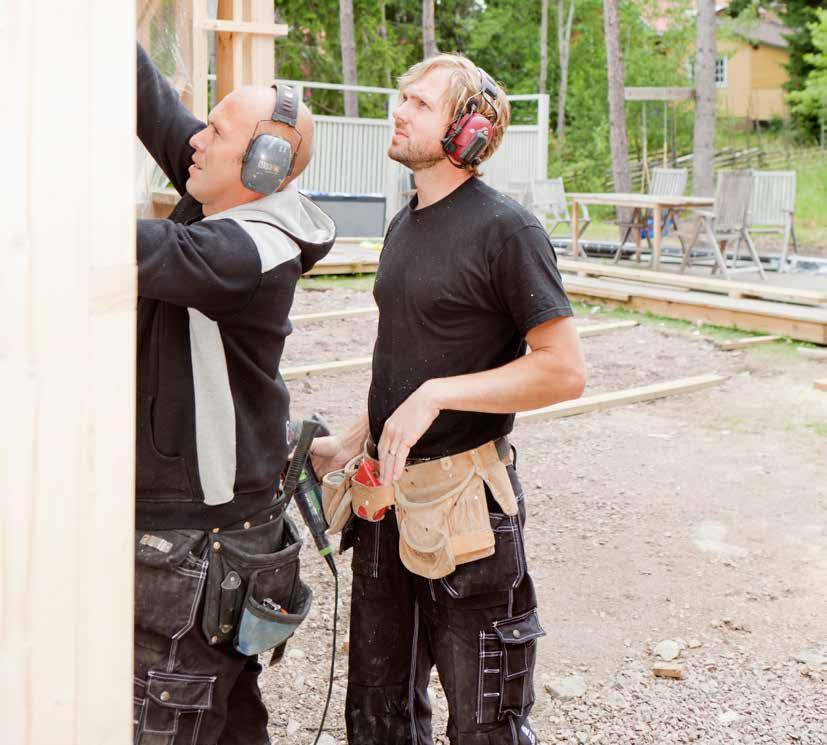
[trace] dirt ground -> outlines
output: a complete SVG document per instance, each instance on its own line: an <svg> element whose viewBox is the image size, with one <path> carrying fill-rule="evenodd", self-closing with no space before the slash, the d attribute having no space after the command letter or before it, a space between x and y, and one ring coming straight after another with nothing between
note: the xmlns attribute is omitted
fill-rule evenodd
<svg viewBox="0 0 827 745"><path fill-rule="evenodd" d="M813 379L827 377L827 364L802 359L791 344L779 343L742 352L721 352L706 340L704 328L649 319L637 327L583 340L589 369L586 395L710 372L729 376L722 386L658 401L542 423L519 422L513 434L528 507L526 537L529 566L538 590L541 621L548 635L540 641L532 722L541 743L547 743L827 743L827 394L813 389ZM332 628L333 584L324 563L307 548L302 570L315 592L314 610L295 636L282 663L266 671L262 679L275 743L313 743L326 693ZM302 325L288 340L283 367L370 355L375 334L375 318ZM290 381L294 418L319 410L336 429L364 411L370 375L367 371ZM324 743L345 743L343 719L351 557L338 556L342 585L335 681ZM340 288L298 291L294 314L370 305L369 292ZM683 680L653 677L654 646L665 639L677 642ZM435 673L431 689L437 742L443 743L448 710ZM593 312L577 320L581 325L612 320L609 313Z"/></svg>

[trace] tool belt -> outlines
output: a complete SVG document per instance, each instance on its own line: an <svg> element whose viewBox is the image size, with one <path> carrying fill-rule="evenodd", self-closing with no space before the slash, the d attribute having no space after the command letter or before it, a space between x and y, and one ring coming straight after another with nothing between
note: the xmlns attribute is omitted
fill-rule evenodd
<svg viewBox="0 0 827 745"><path fill-rule="evenodd" d="M380 486L366 486L353 478L362 460L367 458L377 467L379 462L365 452L350 461L344 469L327 474L323 480L323 508L331 534L341 531L353 512L359 518L373 522L383 519L389 507L394 506L400 536L399 549L401 562L411 572L430 579L445 577L459 565L492 555L495 549L495 541L488 514L485 485L505 514L514 515L517 511L516 499L506 467L512 462L509 441L504 437L473 449L449 456L408 465L396 483Z"/></svg>

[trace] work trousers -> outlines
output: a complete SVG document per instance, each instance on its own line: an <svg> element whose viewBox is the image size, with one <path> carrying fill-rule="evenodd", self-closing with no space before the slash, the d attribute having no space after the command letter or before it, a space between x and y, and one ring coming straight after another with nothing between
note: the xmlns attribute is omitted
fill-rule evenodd
<svg viewBox="0 0 827 745"><path fill-rule="evenodd" d="M277 569L287 580L279 587L272 585L266 591L288 608L299 582L297 552L295 529L286 523L281 506L219 531L190 530L136 531L134 686L134 745L270 745L267 730L268 717L257 682L262 669L256 655L244 655L235 651L234 639L243 599L245 608L252 594L250 574L266 566L269 577ZM242 580L237 590L239 602L230 610L220 582L233 570ZM215 574L215 593L209 590ZM290 557L286 564L279 557L286 554Z"/></svg>
<svg viewBox="0 0 827 745"><path fill-rule="evenodd" d="M436 666L447 699L449 712L447 732L451 745L534 745L538 741L527 720L534 701L533 678L537 639L544 634L538 620L534 587L527 571L523 539L525 507L521 488L513 466L508 469L518 503L518 516L503 515L488 492L489 513L496 544L494 555L458 566L451 575L432 581L408 572L399 559L399 534L393 510L377 523L353 517L343 532L343 549L353 545L353 576L346 713L347 734L350 745L432 745L431 708L427 691L432 668Z"/></svg>

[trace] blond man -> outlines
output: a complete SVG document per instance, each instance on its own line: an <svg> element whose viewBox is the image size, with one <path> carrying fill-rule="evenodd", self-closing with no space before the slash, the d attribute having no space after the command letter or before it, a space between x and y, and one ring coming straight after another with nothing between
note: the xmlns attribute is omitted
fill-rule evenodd
<svg viewBox="0 0 827 745"><path fill-rule="evenodd" d="M343 434L316 441L313 460L319 472L340 468L363 448L379 462L382 484L393 484L424 462L436 461L448 472L464 453L479 452L492 442L506 467L516 505L511 515L486 484L485 495L495 545L491 555L460 564L446 576L421 575L400 558L399 501L385 513L363 514L356 509L343 530L342 549L353 546L353 578L346 722L349 742L355 745L432 745L428 686L432 667L437 668L449 705L448 737L452 745L525 745L537 742L527 718L534 700L533 673L537 637L542 636L534 587L527 570L523 537L525 505L508 439L515 413L580 396L584 385L584 361L548 235L532 214L482 181L478 165L490 157L500 144L511 114L504 91L483 71L461 56L441 54L414 66L401 79L389 156L414 171L416 194L389 224L374 291L380 312L367 414Z"/></svg>

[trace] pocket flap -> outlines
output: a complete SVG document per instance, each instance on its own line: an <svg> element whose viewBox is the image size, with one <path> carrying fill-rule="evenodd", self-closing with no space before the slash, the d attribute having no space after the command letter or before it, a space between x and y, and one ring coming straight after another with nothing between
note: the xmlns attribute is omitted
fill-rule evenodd
<svg viewBox="0 0 827 745"><path fill-rule="evenodd" d="M147 694L150 699L165 707L189 710L205 710L210 708L212 700L213 688L217 676L195 675L148 671Z"/></svg>
<svg viewBox="0 0 827 745"><path fill-rule="evenodd" d="M504 645L522 645L534 639L544 636L545 632L540 625L536 607L535 608L519 616L494 622L494 630Z"/></svg>

